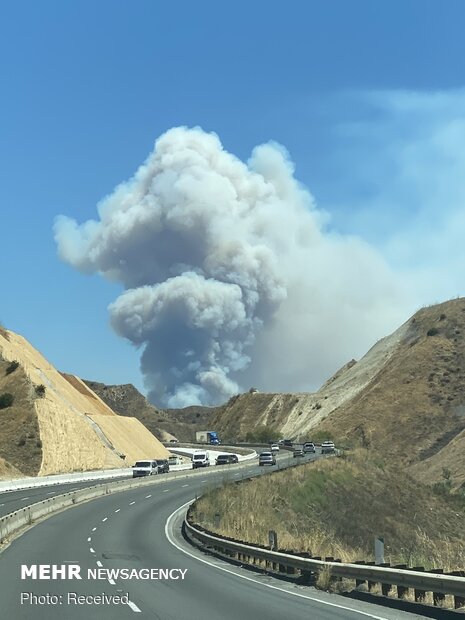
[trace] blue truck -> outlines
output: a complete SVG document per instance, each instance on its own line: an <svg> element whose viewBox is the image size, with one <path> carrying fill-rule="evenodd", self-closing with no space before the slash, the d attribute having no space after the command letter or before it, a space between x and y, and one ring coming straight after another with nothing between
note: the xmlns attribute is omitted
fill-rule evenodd
<svg viewBox="0 0 465 620"><path fill-rule="evenodd" d="M221 443L217 432L213 431L197 431L196 434L196 442L199 443L213 445L218 445Z"/></svg>

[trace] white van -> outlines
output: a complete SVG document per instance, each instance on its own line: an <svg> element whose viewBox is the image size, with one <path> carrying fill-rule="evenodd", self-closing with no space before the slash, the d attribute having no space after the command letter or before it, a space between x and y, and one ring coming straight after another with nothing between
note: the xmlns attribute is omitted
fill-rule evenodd
<svg viewBox="0 0 465 620"><path fill-rule="evenodd" d="M208 451L199 450L194 452L192 458L192 468L194 469L202 467L206 467L210 466L209 454Z"/></svg>
<svg viewBox="0 0 465 620"><path fill-rule="evenodd" d="M133 478L158 474L158 467L157 460L140 460L142 461L137 461L133 467Z"/></svg>

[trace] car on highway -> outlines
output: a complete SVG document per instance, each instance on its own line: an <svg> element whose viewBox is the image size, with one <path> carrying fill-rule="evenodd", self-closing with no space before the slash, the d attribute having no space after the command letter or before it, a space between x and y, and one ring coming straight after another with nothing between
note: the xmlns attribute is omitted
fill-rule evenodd
<svg viewBox="0 0 465 620"><path fill-rule="evenodd" d="M235 454L228 453L230 454L222 454L218 455L215 461L216 466L217 465L222 465L238 463L238 456Z"/></svg>
<svg viewBox="0 0 465 620"><path fill-rule="evenodd" d="M285 439L282 441L282 445L286 447L292 447L293 445L293 440L289 439Z"/></svg>
<svg viewBox="0 0 465 620"><path fill-rule="evenodd" d="M304 457L305 455L303 448L295 448L293 451L293 457L295 458L300 457Z"/></svg>
<svg viewBox="0 0 465 620"><path fill-rule="evenodd" d="M328 440L321 443L321 453L323 454L334 453L335 451L335 446L334 442Z"/></svg>
<svg viewBox="0 0 465 620"><path fill-rule="evenodd" d="M303 446L303 449L305 453L315 453L315 447L313 443L311 442L305 442Z"/></svg>
<svg viewBox="0 0 465 620"><path fill-rule="evenodd" d="M158 471L159 474L164 473L168 473L170 469L169 462L167 459L157 459L157 463Z"/></svg>
<svg viewBox="0 0 465 620"><path fill-rule="evenodd" d="M280 448L278 444L276 443L272 443L274 444L271 444L270 448L273 453L278 452L279 452Z"/></svg>
<svg viewBox="0 0 465 620"><path fill-rule="evenodd" d="M179 443L178 439L174 438L172 439L170 439L169 443Z"/></svg>
<svg viewBox="0 0 465 620"><path fill-rule="evenodd" d="M276 465L276 458L274 454L270 451L265 451L260 453L259 458L259 466L270 465Z"/></svg>
<svg viewBox="0 0 465 620"><path fill-rule="evenodd" d="M133 466L133 478L159 474L158 473L158 465L157 460L141 460L136 462Z"/></svg>

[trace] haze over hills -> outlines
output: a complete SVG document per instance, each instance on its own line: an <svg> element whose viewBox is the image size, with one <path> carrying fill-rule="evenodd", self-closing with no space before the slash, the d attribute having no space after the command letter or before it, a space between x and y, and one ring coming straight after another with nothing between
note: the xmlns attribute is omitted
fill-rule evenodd
<svg viewBox="0 0 465 620"><path fill-rule="evenodd" d="M154 458L167 456L168 452L152 434L135 418L121 418L77 377L59 372L21 336L1 327L0 338L0 475L10 477L22 475L37 475L127 466L130 462L139 458Z"/></svg>

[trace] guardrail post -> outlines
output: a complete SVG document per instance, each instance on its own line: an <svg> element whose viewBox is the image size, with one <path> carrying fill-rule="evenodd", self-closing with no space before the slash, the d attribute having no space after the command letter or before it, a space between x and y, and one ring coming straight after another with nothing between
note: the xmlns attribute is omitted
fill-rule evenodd
<svg viewBox="0 0 465 620"><path fill-rule="evenodd" d="M422 603L425 599L426 595L426 591L424 590L418 589L414 589L414 598L415 602ZM412 568L413 571L422 572L426 571L424 567L417 566Z"/></svg>
<svg viewBox="0 0 465 620"><path fill-rule="evenodd" d="M458 609L464 607L465 607L465 597L455 595L454 598L454 609ZM464 577L464 571L453 571L447 574L453 576Z"/></svg>
<svg viewBox="0 0 465 620"><path fill-rule="evenodd" d="M366 580L362 579L355 579L356 587L358 587L366 583ZM359 561L355 561L354 563L358 565L365 565L366 563L365 561L361 560Z"/></svg>
<svg viewBox="0 0 465 620"><path fill-rule="evenodd" d="M433 592L433 605L436 606L440 606L440 605L445 599L445 594L436 592ZM434 569L436 570L429 571L429 572L437 574L443 574L445 570L441 569Z"/></svg>
<svg viewBox="0 0 465 620"><path fill-rule="evenodd" d="M405 597L408 592L409 588L401 585L397 585L397 595L399 599L401 599L405 598ZM405 564L400 564L398 565L394 565L393 568L400 569L407 569L409 565Z"/></svg>
<svg viewBox="0 0 465 620"><path fill-rule="evenodd" d="M392 584L386 583L381 583L381 588L383 597L384 596L389 596L389 594L392 588ZM377 565L382 568L385 567L390 567L390 563L388 562L383 562Z"/></svg>

